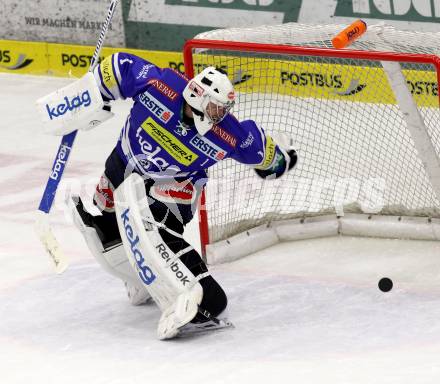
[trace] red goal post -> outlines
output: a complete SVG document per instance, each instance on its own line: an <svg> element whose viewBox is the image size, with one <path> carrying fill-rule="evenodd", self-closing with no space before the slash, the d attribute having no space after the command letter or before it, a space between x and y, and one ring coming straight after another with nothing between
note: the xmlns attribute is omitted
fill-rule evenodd
<svg viewBox="0 0 440 384"><path fill-rule="evenodd" d="M357 99L358 95L347 95L353 98L346 102L354 108L352 115L345 109L338 110L341 120L353 120L348 130L345 125L339 125L338 116L330 118L335 119L326 129L325 140L333 140L329 135L333 128L339 136L335 140L333 150L342 144L354 145L354 151L360 154L364 148L362 141L358 133L354 131L354 126L362 130L366 127L371 131L372 126L384 124L381 128L384 136L393 135L392 129L397 125L406 125L405 129L409 130L411 139L401 137L399 132L390 138L386 145L391 149L392 145L400 146L413 156L419 156L419 160L412 159L411 162L419 163L420 167L414 169L404 175L405 183L395 182L399 175L399 166L405 166L399 163L399 159L389 161L394 165L384 165L387 178L391 172L390 181L386 180L386 190L394 188L398 191L419 182L415 177L420 173L426 173L427 182L420 183L421 192L415 188L408 194L418 201L412 205L408 201L412 197L400 196L400 192L394 193L399 196L394 199L393 192L388 196L388 192L384 192L386 202L383 208L376 212L372 211L374 218L384 215L388 224L390 216L401 222L403 217L413 218L418 217L426 219L429 224L433 224L433 218L439 217L440 207L439 203L440 191L440 139L437 135L436 128L440 131L440 120L435 121L440 115L435 111L433 116L431 110L439 108L438 87L440 80L440 59L435 53L413 53L390 51L379 51L364 49L356 49L356 43L352 48L340 50L325 46L308 46L279 44L243 41L213 40L209 39L195 39L187 41L183 50L186 73L189 77L194 77L196 69L208 65L219 65L223 62L234 63L234 73L228 73L230 77L242 72L240 66L249 71L251 66L256 65L252 73L255 81L251 86L243 86L239 83L238 94L248 95L252 92L252 88L256 89L257 97L244 97L244 107L240 110L242 101L238 96L239 119L252 118L258 122L261 113L251 107L247 108L254 101L258 99L258 106L264 105L273 109L273 105L290 103L296 107L284 114L291 115L291 120L301 117L301 107L304 114L308 115L301 129L307 131L309 124L308 119L316 119L320 120L329 115L329 110L333 110L335 106L326 106L322 108L322 104L332 103L338 107L348 99L342 92L324 96L317 90L312 90L306 95L303 90L313 81L309 72L300 71L308 64L315 70L315 83L319 83L325 76L325 83L329 79L337 79L336 75L325 75L315 69L321 66L333 73L347 71L342 65L354 67L350 71L360 71L370 68L377 68L379 62L384 67L379 70L385 73L395 98L400 112L396 112L392 105L392 116L393 120L386 124L387 112L371 112L371 105L369 112L363 113L366 105L374 104L379 105L374 110L393 103L387 99L393 96L385 92L381 96L384 101L378 101L378 93L382 87L378 86L376 91L371 91L370 98L365 100ZM321 215L333 215L336 221L341 219L337 209L331 209L330 204L326 203L318 207L307 207L290 212L283 207L278 217L276 208L270 210L269 215L258 213L254 224L250 215L236 220L241 224L229 232L225 228L236 225L227 222L215 223L215 228L221 228L220 235L213 235L209 219L216 214L214 205L209 207L209 200L212 196L204 191L199 207L200 232L203 256L207 254L207 245L214 242L222 243L221 253L228 254L227 259L236 258L231 254L230 239L242 231L246 233L244 242L240 240L236 241L239 254L246 253L239 248L247 247L253 252L252 242L261 237L259 231L252 237L252 228L257 227L271 227L273 222L289 219L295 219L302 224L310 222L313 227L320 219ZM413 102L407 97L401 95L403 87L399 89L399 83L404 77L399 77L405 70L399 70L395 65L403 62L403 68L407 68L406 76L418 70L425 76L425 72L436 71L435 80L438 86L432 85L431 101L419 98ZM308 139L303 139L299 147L299 155L304 168L300 170L301 174L311 178L321 177L325 170L321 169L320 162L324 163L332 157L319 159L320 150L323 154L330 147L314 148L315 152L309 156L307 152ZM295 75L291 87L292 95L284 87L280 87L280 96L274 96L278 91L270 80L264 79L264 60L268 65L267 72L284 69L282 62L292 60L291 65L299 70L292 71ZM365 172L364 165L353 171L354 167L348 167L344 169L344 158L339 167L333 174L337 178L355 178L359 171L359 179L380 174L380 170L375 169ZM350 204L342 204L342 209L350 213L367 213L367 219L371 221L371 213L358 207L354 207ZM379 155L371 159L372 162L388 160L387 148L381 146ZM270 126L269 132L273 132L281 119L267 118L266 125L262 122L263 128ZM283 126L282 131L295 135L300 129L296 125L291 129ZM313 158L314 165L305 170L304 161ZM311 80L301 91L297 91L300 82L305 83L307 79ZM352 162L355 157L351 154L345 160L345 162ZM347 139L348 131L353 131L354 139ZM370 140L378 132L372 132L364 140ZM432 94L437 95L437 105L433 105ZM368 120L370 114L378 113L372 121ZM340 223L338 223L336 233L342 233ZM306 80L301 80L302 73L308 73ZM284 180L295 185L295 178ZM433 83L431 72L429 81L421 81L429 84ZM317 128L315 139L320 141L319 132ZM263 77L260 82L256 79L257 73ZM278 240L282 237L278 231L275 236ZM263 247L273 243L271 239L269 243L263 242ZM407 141L415 141L414 148L410 148L412 144ZM383 232L383 228L379 226L377 232ZM220 260L224 260L223 256L216 256ZM392 72L398 77L393 80ZM380 146L379 140L373 145ZM394 63L388 68L386 63ZM287 103L284 98L292 98ZM297 230L289 228L289 233ZM321 192L320 199L325 200ZM349 219L351 215L342 215ZM319 110L324 109L321 116ZM246 110L251 112L246 116ZM414 65L421 65L417 69ZM260 98L267 98L266 102ZM427 113L423 109L430 109ZM414 106L419 110L415 112ZM420 134L420 129L425 131ZM363 163L369 162L362 159ZM265 85L269 89L263 89ZM411 92L417 95L417 91ZM313 188L308 190L310 194ZM337 183L334 190L338 188Z"/></svg>

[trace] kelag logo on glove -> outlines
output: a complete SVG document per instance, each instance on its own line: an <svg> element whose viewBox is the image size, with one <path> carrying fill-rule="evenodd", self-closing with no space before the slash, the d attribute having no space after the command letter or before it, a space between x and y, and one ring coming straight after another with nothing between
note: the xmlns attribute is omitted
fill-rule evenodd
<svg viewBox="0 0 440 384"><path fill-rule="evenodd" d="M57 135L64 135L72 132L75 130L87 130L95 127L113 116L109 105L105 104L93 74L89 71L86 75L70 84L38 99L36 103L37 110L40 115L43 125L45 133Z"/></svg>
<svg viewBox="0 0 440 384"><path fill-rule="evenodd" d="M58 117L63 115L69 111L72 111L82 106L86 107L91 104L91 99L88 89L79 96L73 97L70 101L67 95L64 98L65 103L61 103L56 106L52 108L46 103L46 108L49 116L51 120Z"/></svg>

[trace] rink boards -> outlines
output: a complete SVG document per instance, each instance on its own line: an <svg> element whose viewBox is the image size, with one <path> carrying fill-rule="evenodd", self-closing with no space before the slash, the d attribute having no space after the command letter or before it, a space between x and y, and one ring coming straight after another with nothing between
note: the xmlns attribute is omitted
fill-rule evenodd
<svg viewBox="0 0 440 384"><path fill-rule="evenodd" d="M326 62L319 59L315 62L305 61L301 58L290 57L248 58L237 53L214 55L194 54L195 71L198 72L207 65L217 65L227 72L230 78L236 80L236 88L241 93L265 93L269 90L285 95L296 97L312 97L370 103L394 104L395 100L384 72L375 62L357 62L350 60L345 63ZM31 42L0 40L0 72L68 77L80 77L87 71L95 47L39 42ZM433 68L427 65L403 69L407 84L418 105L426 107L439 107L437 75ZM184 72L182 53L177 52L153 51L104 47L99 60L120 50L140 56L161 67L169 67ZM377 84L383 85L384 89L377 93Z"/></svg>

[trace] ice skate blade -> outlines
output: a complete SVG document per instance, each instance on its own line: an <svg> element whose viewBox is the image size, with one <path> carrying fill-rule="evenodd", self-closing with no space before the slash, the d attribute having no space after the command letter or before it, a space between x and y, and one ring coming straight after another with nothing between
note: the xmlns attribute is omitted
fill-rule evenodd
<svg viewBox="0 0 440 384"><path fill-rule="evenodd" d="M180 328L175 338L179 338L190 337L194 335L202 334L211 332L216 331L220 331L232 328L235 328L233 324L228 320L226 319L219 320L221 319L217 319L213 320L210 320L206 322L202 323L189 323L184 326Z"/></svg>

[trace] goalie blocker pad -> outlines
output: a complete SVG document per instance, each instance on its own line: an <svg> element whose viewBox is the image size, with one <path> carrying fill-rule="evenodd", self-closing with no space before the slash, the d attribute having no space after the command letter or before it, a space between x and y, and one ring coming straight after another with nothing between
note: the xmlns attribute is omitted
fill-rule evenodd
<svg viewBox="0 0 440 384"><path fill-rule="evenodd" d="M164 242L158 231L160 224L155 222L148 203L143 178L134 172L115 190L115 208L120 232L128 258L137 275L161 310L162 314L157 330L159 339L165 339L174 337L179 333L179 329L195 318L203 297L203 289L198 281L208 274L202 274L196 277L192 273L179 258L179 254L174 254Z"/></svg>
<svg viewBox="0 0 440 384"><path fill-rule="evenodd" d="M37 100L36 104L38 112L42 120L44 132L56 135L64 135L76 130L87 130L93 128L115 115L110 111L110 107L105 103L92 73L88 72L87 74L67 86L57 90Z"/></svg>

